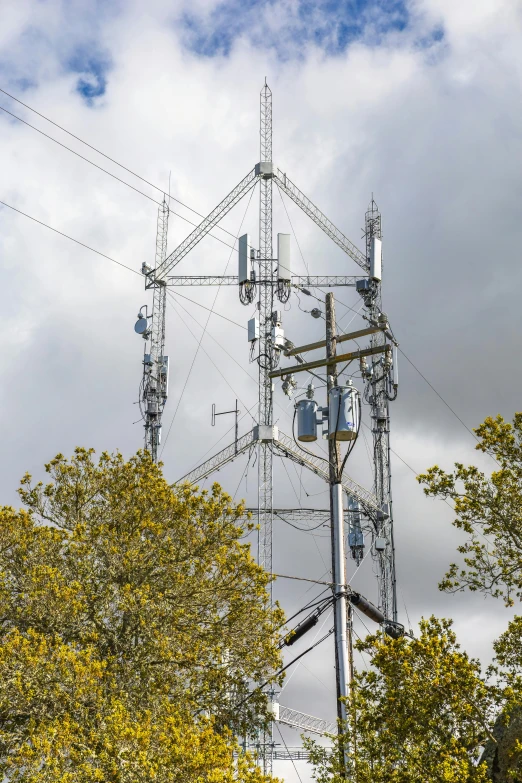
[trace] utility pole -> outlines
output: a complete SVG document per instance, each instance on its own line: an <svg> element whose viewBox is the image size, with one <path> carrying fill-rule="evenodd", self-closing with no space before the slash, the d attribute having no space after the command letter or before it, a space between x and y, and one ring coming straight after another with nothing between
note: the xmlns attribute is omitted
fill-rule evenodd
<svg viewBox="0 0 522 783"><path fill-rule="evenodd" d="M340 446L336 437L330 438L328 443L330 490L332 572L335 599L334 612L335 662L336 668L337 713L339 722L339 732L343 731L346 720L346 703L340 699L346 699L349 695L351 680L351 642L348 638L348 627L347 618L348 606L346 598L346 575L344 541L343 487L341 481L341 463ZM333 293L327 293L326 298L326 359L335 357L337 341L335 314L335 303ZM327 384L328 400L338 381L337 363L327 364ZM341 763L346 774L346 748L340 748Z"/></svg>

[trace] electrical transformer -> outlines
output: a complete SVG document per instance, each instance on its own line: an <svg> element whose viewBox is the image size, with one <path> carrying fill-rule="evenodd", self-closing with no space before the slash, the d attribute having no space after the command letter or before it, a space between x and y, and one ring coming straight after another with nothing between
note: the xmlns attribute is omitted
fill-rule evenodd
<svg viewBox="0 0 522 783"><path fill-rule="evenodd" d="M312 399L303 399L298 401L296 405L297 417L298 440L302 442L312 442L317 440L317 402Z"/></svg>
<svg viewBox="0 0 522 783"><path fill-rule="evenodd" d="M349 386L338 386L331 389L329 399L329 440L348 441L356 439L359 427L359 410L358 391L351 385Z"/></svg>

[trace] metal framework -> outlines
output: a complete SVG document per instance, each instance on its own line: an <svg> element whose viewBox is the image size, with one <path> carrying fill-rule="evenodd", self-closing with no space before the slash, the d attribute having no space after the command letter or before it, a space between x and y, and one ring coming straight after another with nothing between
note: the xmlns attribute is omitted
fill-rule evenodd
<svg viewBox="0 0 522 783"><path fill-rule="evenodd" d="M381 323L381 280L370 280L372 237L381 237L381 219L373 198L365 221L366 253L361 252L272 161L272 95L266 81L260 95L260 161L169 256L166 252L168 207L164 201L159 213L155 270L144 269L146 288L154 288L150 356L146 367L143 399L158 403L156 418L146 419L146 446L157 460L162 406L166 397L166 385L161 387L164 362L166 289L172 287L238 285L242 303L250 304L258 293L259 336L257 342L259 385L257 426L175 482L197 483L247 452L257 449L258 471L258 504L255 510L259 522L258 562L272 574L273 532L274 515L293 522L312 520L316 523L330 518L331 510L273 508L273 459L275 454L306 467L329 484L331 479L328 460L300 449L296 442L273 425L273 398L272 381L280 356L280 346L275 345L273 335L275 297L286 302L292 287L303 290L316 287L357 286L364 298L370 320L379 330L364 330L371 338L371 348L356 352L360 357L371 356L372 374L368 379L369 399L372 411L375 472L373 491L368 491L343 472L337 481L341 498L338 507L342 516L342 491L347 492L349 503L355 503L371 524L375 539L386 543L378 551L380 605L386 617L396 619L395 573L389 451L389 413L390 387L385 378L389 353L384 350L386 333ZM274 183L340 248L362 269L363 275L291 276L289 280L277 280L277 260L273 255L272 201ZM237 276L172 275L172 271L180 262L259 181L260 188L259 217L259 250L252 251L251 260L257 267L256 275L240 285ZM335 733L336 724L280 706L278 721L299 729L319 733ZM272 731L258 738L259 755L265 773L271 773L273 758L308 758L306 751L289 752L276 749Z"/></svg>
<svg viewBox="0 0 522 783"><path fill-rule="evenodd" d="M397 601L391 482L389 408L389 401L395 397L390 394L388 379L389 369L385 355L378 358L373 358L369 400L371 407L374 465L374 492L383 513L376 520L376 538L380 540L380 549L375 553L379 566L378 570L380 606L385 616L397 622ZM369 265L372 238L382 239L381 216L373 196L365 217L366 253ZM382 311L382 299L381 284L380 280L373 280L369 293L365 298L369 311L370 320L377 323ZM385 335L382 331L374 334L370 340L373 348L383 348L385 344Z"/></svg>
<svg viewBox="0 0 522 783"><path fill-rule="evenodd" d="M291 276L291 285L298 288L329 287L355 287L357 281L361 277L351 276L342 276L323 275L319 276ZM167 286L172 287L211 286L238 286L238 276L171 276L167 278ZM266 280L264 284L269 284L271 280Z"/></svg>
<svg viewBox="0 0 522 783"><path fill-rule="evenodd" d="M277 721L292 727L308 733L313 733L321 735L330 734L335 734L337 730L337 723L321 719L284 706L279 704L275 713Z"/></svg>
<svg viewBox="0 0 522 783"><path fill-rule="evenodd" d="M269 438L261 432L258 427L254 427L251 431L238 439L237 444L233 443L214 455L206 461L176 481L175 484L188 483L195 484L217 471L256 445L269 451L271 457L275 453L287 458L299 465L307 468L325 481L329 480L328 462L323 458L317 455L308 454L298 449L293 439L286 435L277 427L271 427L271 434ZM364 488L351 478L344 471L341 478L342 485L347 494L357 499L363 508L374 518L381 507L378 500L374 494ZM271 522L273 522L273 511L271 507Z"/></svg>
<svg viewBox="0 0 522 783"><path fill-rule="evenodd" d="M325 233L350 257L364 270L368 272L369 266L367 259L362 253L320 210L285 174L278 169L275 178L277 184Z"/></svg>
<svg viewBox="0 0 522 783"><path fill-rule="evenodd" d="M220 222L223 218L254 186L259 178L254 167L240 182L196 228L164 261L156 270L156 276L163 279L167 277L172 269L201 241L212 228Z"/></svg>
<svg viewBox="0 0 522 783"><path fill-rule="evenodd" d="M168 389L168 359L165 355L166 286L164 280L156 279L153 274L147 278L146 287L153 287L153 298L151 326L144 336L150 340L150 346L147 354L147 345L145 349L143 367L143 378L140 403L145 422L145 450L149 451L154 461L158 460L158 449L161 437L162 413L166 402ZM155 261L156 268L161 267L166 258L169 211L165 198L158 210Z"/></svg>

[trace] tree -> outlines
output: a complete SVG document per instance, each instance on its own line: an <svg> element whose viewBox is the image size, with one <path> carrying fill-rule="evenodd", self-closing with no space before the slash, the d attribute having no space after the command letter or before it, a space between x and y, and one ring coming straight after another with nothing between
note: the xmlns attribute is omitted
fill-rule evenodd
<svg viewBox="0 0 522 783"><path fill-rule="evenodd" d="M492 457L499 467L489 477L476 467L455 463L455 470L449 474L436 465L418 477L426 495L453 501L456 515L453 525L467 534L468 538L457 550L464 555L464 567L452 562L440 588L449 591L460 591L466 589L504 598L506 605L514 605L513 597L522 598L522 413L516 413L512 425L499 415L495 419L487 418L475 431L479 439L476 448Z"/></svg>
<svg viewBox="0 0 522 783"><path fill-rule="evenodd" d="M395 640L381 634L370 636L355 646L369 657L370 670L355 673L352 696L348 703L348 720L340 743L349 749L347 778L343 777L339 762L339 739L334 737L334 753L330 753L313 742L307 741L319 783L340 783L346 779L359 783L481 783L487 780L486 765L477 766L479 752L490 732L489 727L495 694L483 681L478 663L461 651L449 620L432 619L421 621L419 639L402 638Z"/></svg>
<svg viewBox="0 0 522 783"><path fill-rule="evenodd" d="M454 592L468 589L504 599L506 606L513 606L515 598L522 598L522 413L515 413L512 424L499 415L495 418L488 417L475 431L479 439L476 448L492 457L499 467L488 476L476 467L457 463L449 474L436 465L418 477L426 495L453 501L456 515L453 525L467 534L467 540L457 549L463 556L463 564L451 563L448 571L439 586L443 590ZM492 781L515 781L522 778L522 618L516 615L503 635L494 643L495 659L491 672L496 678L505 706L498 714L492 736L486 745L483 758L487 762L489 775Z"/></svg>
<svg viewBox="0 0 522 783"><path fill-rule="evenodd" d="M216 483L208 494L188 486L170 487L147 453L139 453L126 462L121 455L102 454L96 463L91 450L77 449L70 462L60 454L46 466L51 482L34 484L27 474L19 492L27 510L0 508L0 773L19 783L63 783L88 781L186 783L266 780L245 756L233 761L234 735L252 735L267 723L267 697L259 690L245 701L250 681L261 682L279 668L278 631L283 620L279 608L271 609L266 588L270 577L257 566L241 538L249 524L244 522L244 506L235 505Z"/></svg>

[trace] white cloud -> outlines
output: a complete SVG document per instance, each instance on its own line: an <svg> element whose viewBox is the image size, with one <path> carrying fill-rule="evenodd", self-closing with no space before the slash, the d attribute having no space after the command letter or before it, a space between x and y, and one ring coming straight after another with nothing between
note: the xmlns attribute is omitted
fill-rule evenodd
<svg viewBox="0 0 522 783"><path fill-rule="evenodd" d="M274 94L274 159L357 244L364 213L372 190L383 212L385 259L385 306L403 348L470 427L499 410L509 417L519 405L518 333L519 329L520 165L520 7L518 3L457 3L423 0L412 8L412 28L385 36L377 48L362 41L335 57L309 44L300 48L300 59L279 60L273 51L239 38L228 58L200 58L182 47L175 21L186 5L157 2L114 7L96 22L87 3L65 17L60 3L19 2L5 11L0 42L0 85L17 94L16 79L35 80L21 98L166 190L170 171L173 195L206 214L252 167L258 158L258 92L266 74ZM132 327L138 309L148 298L139 278L6 209L0 209L3 309L1 420L5 461L2 477L2 501L16 504L15 483L27 468L40 476L42 463L58 451L68 453L78 444L131 452L142 443L136 405L142 346ZM132 267L153 257L157 207L47 140L3 117L0 121L0 142L5 153L0 198ZM432 612L455 615L463 645L486 656L503 615L498 604L438 594L436 584L453 555L456 539L448 510L425 498L408 469L396 461L395 493L399 581L412 618ZM188 470L232 423L210 429L210 406L230 407L237 394L248 408L256 403L257 387L208 337L202 343L232 385L233 392L202 353L198 356L165 451L166 473L173 479ZM401 392L393 408L393 447L417 471L434 462L477 461L470 437L406 361L401 363ZM113 59L106 94L89 109L75 90L78 74L64 71L64 58L96 34L96 45ZM278 567L320 578L329 542L277 527ZM310 271L358 272L291 203L289 213ZM167 425L177 404L194 353L194 340L169 307L168 347L172 363ZM331 696L301 667L287 690L296 705L313 712L331 714ZM179 273L224 272L230 250L209 237L179 268ZM244 331L213 316L211 332L252 375ZM121 176L121 171L4 97L0 103ZM318 324L294 305L284 322L289 334L317 338ZM222 289L215 309L242 323L251 314L238 303L235 289ZM276 504L289 506L298 502L283 470L278 468ZM428 52L416 44L436 24L444 29L444 39ZM278 35L293 8L275 3L270 23ZM306 498L292 465L287 469L303 505L326 503L325 494ZM246 464L224 469L218 476L233 492ZM169 244L172 248L191 228L178 217L172 217ZM349 469L367 480L367 459L361 442ZM290 229L278 195L274 194L276 232ZM304 592L281 584L279 593L292 607ZM328 678L325 650L306 665ZM227 217L223 225L236 233L246 204ZM215 290L182 292L211 307ZM257 202L253 199L244 226L256 235ZM324 491L318 480L302 477L309 495ZM249 472L247 498L255 502L255 469ZM124 174L123 178L156 198L158 192ZM375 584L369 571L357 578L371 593ZM209 314L181 300L202 324ZM336 292L347 305L358 304L355 293ZM195 220L189 211L174 205L173 210ZM210 10L215 4L201 1L196 8ZM188 320L198 339L201 330Z"/></svg>

